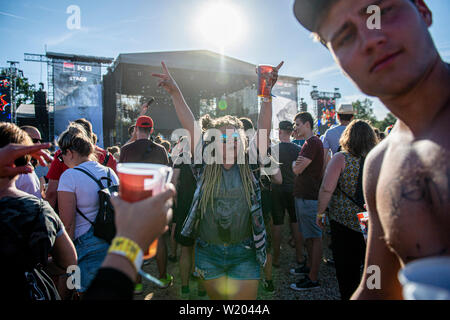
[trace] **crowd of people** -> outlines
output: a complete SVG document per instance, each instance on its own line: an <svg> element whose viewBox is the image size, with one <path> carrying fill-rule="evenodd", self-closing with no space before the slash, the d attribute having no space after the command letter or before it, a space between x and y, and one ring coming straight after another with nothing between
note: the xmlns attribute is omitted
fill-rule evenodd
<svg viewBox="0 0 450 320"><path fill-rule="evenodd" d="M309 112L299 112L294 118L272 124L272 97L262 97L257 123L231 115L215 118L205 115L197 122L180 89L163 61L161 74L152 74L171 98L178 118L186 133L172 143L153 134L157 126L147 114L149 104L143 104L141 113L129 131L130 139L121 147L99 148L90 122L85 119L74 120L58 138L56 153L50 155L38 129L30 126L19 127L10 123L0 123L0 211L2 272L8 276L5 290L9 299L131 299L143 290L139 269L148 262L138 258L154 240L159 239L156 259L162 291L176 281L181 283L181 299L190 296L189 279L193 274L199 281L198 296L227 300L256 299L260 280L265 291L274 292L272 268L280 268L280 246L282 242L282 228L288 215L291 236L289 243L296 251L290 274L296 279L289 287L297 292L321 288L319 269L324 261L335 266L341 299L402 299L401 288L396 277L399 269L412 260L432 256L449 255L449 231L448 166L450 155L446 128L449 118L450 67L438 55L428 31L432 14L422 0L396 0L383 3L384 27L377 31L368 30L354 2L296 0L293 10L298 21L329 49L340 66L364 93L377 96L399 119L396 125L381 132L366 121L357 119L352 105L344 104L336 108L338 123L320 136L315 130L314 119ZM113 185L120 186L117 163L156 163L172 167L174 175L161 194L130 204L113 192L111 200L114 209L116 233L111 243L95 234L95 222L100 207L98 191ZM367 287L367 268L373 264L382 269L381 288L374 291ZM78 266L81 277L78 288L68 287L71 266ZM266 76L269 93L277 81L282 62ZM368 211L368 237L366 242L357 213ZM176 279L166 271L168 261L178 263L181 279ZM399 29L394 22L403 19L415 32ZM330 246L332 256L324 260L323 245ZM278 137L271 135L272 128L278 129ZM366 1L358 0L358 5L364 7Z"/></svg>

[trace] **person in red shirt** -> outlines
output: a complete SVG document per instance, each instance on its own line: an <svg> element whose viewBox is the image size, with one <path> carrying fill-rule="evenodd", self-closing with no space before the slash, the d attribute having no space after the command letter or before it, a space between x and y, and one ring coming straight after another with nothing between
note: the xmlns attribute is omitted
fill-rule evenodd
<svg viewBox="0 0 450 320"><path fill-rule="evenodd" d="M52 162L48 173L46 177L49 181L46 193L46 199L55 210L57 210L57 191L59 179L63 172L69 168L58 158L62 151L58 150L55 154L54 158ZM98 159L98 162L112 169L116 172L117 161L110 153L103 149L95 145L96 154ZM84 127L88 136L94 141L93 136L92 124L87 120L82 118L74 121Z"/></svg>

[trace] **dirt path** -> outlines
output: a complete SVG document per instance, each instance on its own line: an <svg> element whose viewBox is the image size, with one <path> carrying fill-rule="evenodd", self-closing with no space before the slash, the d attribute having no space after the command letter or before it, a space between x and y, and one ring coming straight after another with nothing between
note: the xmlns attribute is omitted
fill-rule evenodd
<svg viewBox="0 0 450 320"><path fill-rule="evenodd" d="M296 282L296 277L290 274L289 270L295 267L295 249L291 248L287 243L289 231L285 223L283 230L284 237L282 241L280 261L280 269L273 268L273 277L275 289L274 293L266 293L260 283L257 300L338 300L340 297L334 267L321 263L319 278L321 284L321 288L303 292L298 292L290 289L290 284ZM176 300L180 299L181 283L179 272L179 263L168 262L168 272L174 276L174 285L166 289L161 289L144 279L144 293L141 295L135 295L135 300ZM197 296L197 281L191 278L190 283L190 300L201 300L208 299L207 297L202 299ZM158 276L156 262L153 258L150 263L144 267L144 271L154 276ZM330 257L331 253L325 245L324 252L324 256ZM178 248L178 259L180 254L180 248Z"/></svg>

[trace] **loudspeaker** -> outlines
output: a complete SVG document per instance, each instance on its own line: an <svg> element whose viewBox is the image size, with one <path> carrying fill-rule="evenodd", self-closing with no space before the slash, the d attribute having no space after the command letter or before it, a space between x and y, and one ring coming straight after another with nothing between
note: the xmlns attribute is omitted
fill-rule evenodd
<svg viewBox="0 0 450 320"><path fill-rule="evenodd" d="M48 129L49 123L49 119L46 100L46 92L44 91L35 91L34 94L35 118L36 116L37 123L41 133L44 141L48 141L49 135Z"/></svg>

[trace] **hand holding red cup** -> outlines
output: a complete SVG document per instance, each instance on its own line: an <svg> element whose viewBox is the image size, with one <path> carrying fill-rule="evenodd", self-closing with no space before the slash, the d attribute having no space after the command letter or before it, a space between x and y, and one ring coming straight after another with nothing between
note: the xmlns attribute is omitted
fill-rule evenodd
<svg viewBox="0 0 450 320"><path fill-rule="evenodd" d="M171 187L167 186L171 179L172 173L172 168L162 165L142 163L125 163L117 165L117 170L119 174L120 183L119 190L119 195L121 199L127 202L145 202L141 200L149 198L156 197L161 193L168 193L164 191ZM144 259L149 259L155 256L156 254L158 239L156 238L151 244L144 254ZM152 207L151 206L147 207L143 206L141 211L151 211Z"/></svg>
<svg viewBox="0 0 450 320"><path fill-rule="evenodd" d="M278 72L281 67L284 63L283 61L276 67L269 65L259 65L256 71L258 75L258 89L257 93L258 97L271 97L271 91L276 82L278 78Z"/></svg>

